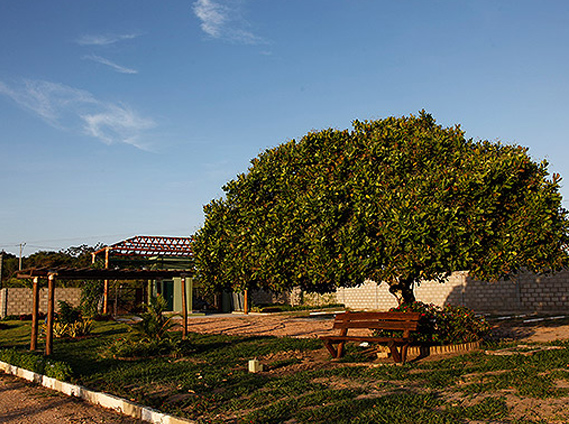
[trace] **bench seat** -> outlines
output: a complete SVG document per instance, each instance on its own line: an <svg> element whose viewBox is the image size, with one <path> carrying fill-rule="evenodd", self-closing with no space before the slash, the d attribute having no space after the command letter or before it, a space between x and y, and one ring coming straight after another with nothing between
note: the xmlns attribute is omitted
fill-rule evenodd
<svg viewBox="0 0 569 424"><path fill-rule="evenodd" d="M321 336L320 338L333 358L343 357L344 349L345 342L368 342L374 344L385 344L390 348L391 355L395 362L405 363L408 348L412 341L411 332L417 330L418 325L421 313L385 312L348 312L336 315L334 322L333 328L340 329L340 334L336 336ZM392 330L401 331L403 336L395 337L385 336L381 337L367 336L351 336L347 334L349 329Z"/></svg>

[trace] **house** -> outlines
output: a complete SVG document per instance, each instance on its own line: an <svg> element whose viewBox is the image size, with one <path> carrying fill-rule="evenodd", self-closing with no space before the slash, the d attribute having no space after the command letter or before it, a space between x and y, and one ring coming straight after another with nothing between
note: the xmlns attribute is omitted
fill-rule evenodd
<svg viewBox="0 0 569 424"><path fill-rule="evenodd" d="M111 268L126 269L133 268L144 268L150 270L188 270L188 276L193 275L191 243L192 237L140 236L136 236L103 248L93 253L93 264L104 255L104 268ZM172 277L174 278L149 281L145 287L140 287L136 295L138 300L145 301L152 295L161 295L166 299L168 311L180 312L182 308L182 277ZM193 299L193 286L191 278L185 278L186 300L190 310L192 309ZM111 309L109 282L105 281L104 289L103 312L107 314ZM117 307L119 291L115 290L115 310Z"/></svg>

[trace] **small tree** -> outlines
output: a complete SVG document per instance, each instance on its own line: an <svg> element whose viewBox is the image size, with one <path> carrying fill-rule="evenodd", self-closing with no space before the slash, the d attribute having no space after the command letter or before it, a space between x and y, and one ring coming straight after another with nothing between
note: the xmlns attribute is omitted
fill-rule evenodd
<svg viewBox="0 0 569 424"><path fill-rule="evenodd" d="M459 126L447 128L437 125L431 115L422 111L418 117L389 118L376 121L354 122L352 131L327 130L309 133L298 142L293 140L263 153L253 160L249 170L224 186L226 198L213 201L204 208L206 218L194 241L195 258L203 283L212 288L228 287L237 290L260 287L278 291L297 286L309 291L326 292L341 286L356 286L368 279L388 282L391 291L401 303L413 302L413 286L426 278L444 282L453 270L469 270L478 279L495 280L526 269L541 273L560 269L568 263L567 247L569 223L566 210L562 209L558 174L548 179L547 162L533 162L524 147L466 139Z"/></svg>
<svg viewBox="0 0 569 424"><path fill-rule="evenodd" d="M102 303L103 291L103 282L98 280L88 280L82 282L81 289L81 308L83 313L88 316L96 316L99 312L99 304Z"/></svg>

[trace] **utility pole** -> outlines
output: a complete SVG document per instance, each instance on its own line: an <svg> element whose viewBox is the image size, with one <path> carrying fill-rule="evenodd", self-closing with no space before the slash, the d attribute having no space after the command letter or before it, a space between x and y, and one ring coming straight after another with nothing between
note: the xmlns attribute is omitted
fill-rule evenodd
<svg viewBox="0 0 569 424"><path fill-rule="evenodd" d="M2 287L2 277L3 265L3 261L4 251L0 252L0 290Z"/></svg>
<svg viewBox="0 0 569 424"><path fill-rule="evenodd" d="M19 248L20 246L19 261L19 271L23 270L22 269L22 258L23 248L25 247L26 243L24 242L25 243L20 243Z"/></svg>

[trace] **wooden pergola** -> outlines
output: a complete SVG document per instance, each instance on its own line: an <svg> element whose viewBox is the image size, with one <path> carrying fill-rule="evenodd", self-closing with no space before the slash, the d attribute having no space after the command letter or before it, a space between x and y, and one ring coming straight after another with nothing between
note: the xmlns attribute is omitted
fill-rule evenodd
<svg viewBox="0 0 569 424"><path fill-rule="evenodd" d="M190 277L193 273L187 270L148 270L138 269L134 270L122 269L63 268L33 268L17 272L16 277L22 279L32 279L33 283L32 332L30 346L30 351L35 351L37 347L39 303L39 279L47 279L48 285L47 326L46 332L45 355L51 355L53 348L53 330L55 306L55 279L64 280L149 280L168 279L180 276L182 284L183 334L183 338L187 338L187 303L185 286L187 277Z"/></svg>

